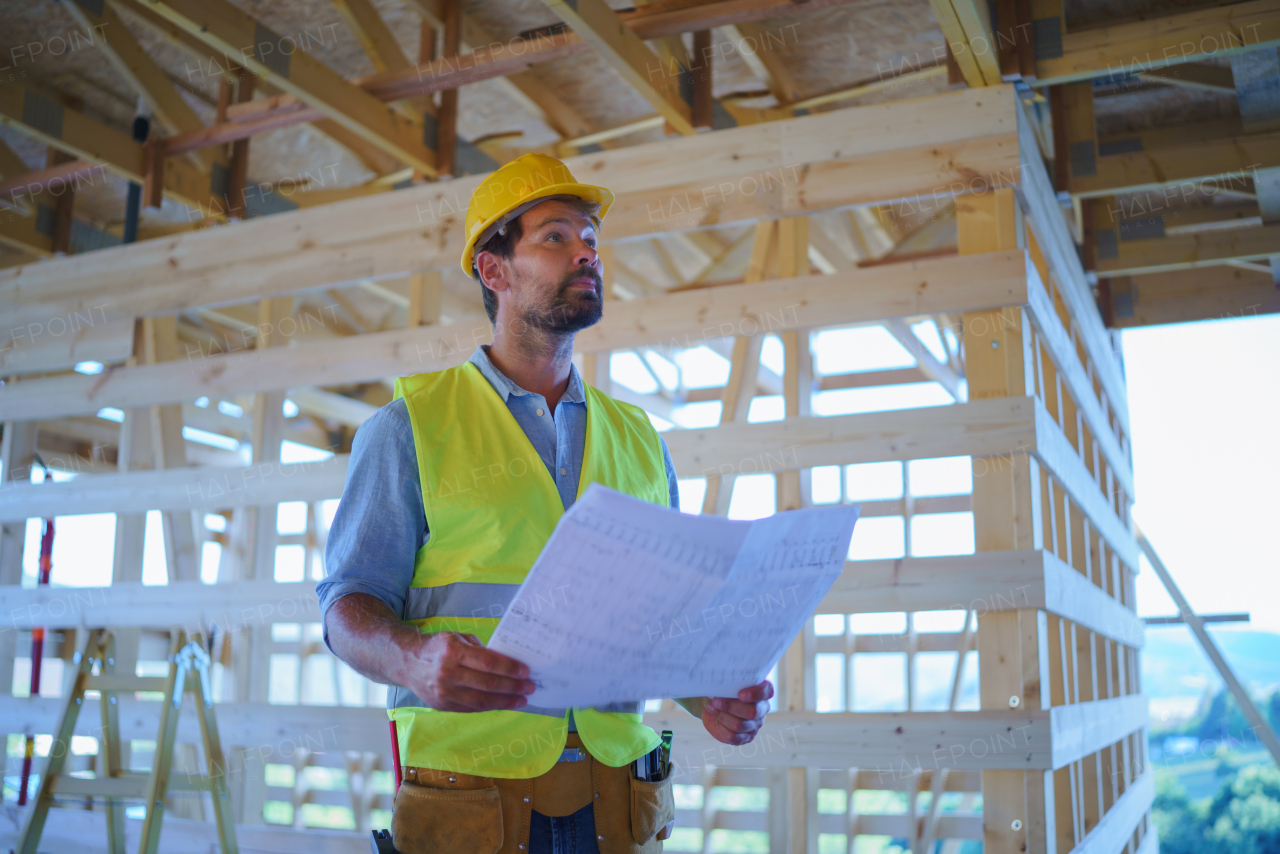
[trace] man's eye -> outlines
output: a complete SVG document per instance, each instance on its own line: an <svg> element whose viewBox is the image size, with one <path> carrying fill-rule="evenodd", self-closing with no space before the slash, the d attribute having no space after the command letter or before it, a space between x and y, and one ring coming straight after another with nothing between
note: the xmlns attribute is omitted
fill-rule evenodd
<svg viewBox="0 0 1280 854"><path fill-rule="evenodd" d="M548 238L550 240L554 240L559 241L562 239L560 235L556 233L552 233Z"/></svg>

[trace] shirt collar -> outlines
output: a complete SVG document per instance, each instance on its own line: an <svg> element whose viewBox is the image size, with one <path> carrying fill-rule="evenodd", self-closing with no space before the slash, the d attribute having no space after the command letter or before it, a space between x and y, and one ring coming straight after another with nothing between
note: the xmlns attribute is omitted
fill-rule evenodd
<svg viewBox="0 0 1280 854"><path fill-rule="evenodd" d="M468 360L475 365L501 398L505 404L511 395L520 396L533 394L515 383L503 374L491 361L485 346L481 344ZM571 362L569 381L561 402L574 403L585 403L585 391L579 372Z"/></svg>

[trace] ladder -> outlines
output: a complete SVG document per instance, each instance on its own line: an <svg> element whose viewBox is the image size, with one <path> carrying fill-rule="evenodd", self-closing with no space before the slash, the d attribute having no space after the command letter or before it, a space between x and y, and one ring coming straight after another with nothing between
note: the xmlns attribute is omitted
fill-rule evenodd
<svg viewBox="0 0 1280 854"><path fill-rule="evenodd" d="M141 801L146 807L138 854L158 853L165 798L170 789L211 793L222 854L238 854L224 759L215 720L209 671L210 659L197 632L188 637L177 627L171 633L168 676L143 677L115 672L115 640L109 629L91 629L53 738L34 801L27 815L15 850L16 854L35 854L55 797L95 797L105 799L108 854L125 854L125 801ZM151 772L131 772L121 767L118 695L140 691L164 693ZM95 780L62 775L86 691L99 691L101 716L100 765ZM169 780L183 696L193 692L209 775L188 775L185 780Z"/></svg>

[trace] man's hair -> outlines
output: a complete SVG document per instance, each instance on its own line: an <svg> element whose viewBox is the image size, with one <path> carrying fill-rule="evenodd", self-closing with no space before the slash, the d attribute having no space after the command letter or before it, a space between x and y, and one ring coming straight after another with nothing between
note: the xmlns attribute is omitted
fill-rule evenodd
<svg viewBox="0 0 1280 854"><path fill-rule="evenodd" d="M495 323L498 307L497 293L485 286L479 273L476 260L482 251L490 252L502 259L509 259L513 257L516 245L522 237L523 230L520 216L502 225L482 246L476 246L473 251L472 276L480 285L485 309L490 321ZM581 215L591 220L597 231L600 226L600 205L575 196L552 196L539 201L557 200L564 202Z"/></svg>

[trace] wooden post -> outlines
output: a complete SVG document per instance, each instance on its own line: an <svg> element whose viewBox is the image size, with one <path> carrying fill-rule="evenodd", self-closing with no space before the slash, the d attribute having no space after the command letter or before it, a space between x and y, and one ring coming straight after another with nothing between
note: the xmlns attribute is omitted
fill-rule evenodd
<svg viewBox="0 0 1280 854"><path fill-rule="evenodd" d="M232 143L232 151L228 170L226 194L227 210L228 217L234 219L244 219L247 214L245 204L244 190L248 177L247 173L249 149L249 139L245 138ZM236 103L244 103L252 99L257 77L246 70L238 68L239 82L236 94Z"/></svg>
<svg viewBox="0 0 1280 854"><path fill-rule="evenodd" d="M198 581L200 577L199 557L192 517L192 511L164 511L162 515L167 569L170 581ZM150 407L150 435L154 469L183 468L187 466L181 404ZM147 318L142 321L144 354L146 364L174 361L179 358L175 316Z"/></svg>
<svg viewBox="0 0 1280 854"><path fill-rule="evenodd" d="M692 123L695 128L709 130L713 129L713 74L711 40L711 30L698 30L693 33L693 53L691 71L693 82Z"/></svg>
<svg viewBox="0 0 1280 854"><path fill-rule="evenodd" d="M456 175L457 165L456 159L458 92L456 88L442 90L438 117L438 131L436 161L439 178L450 177ZM442 59L454 57L459 53L461 38L461 11L460 0L443 0L443 34Z"/></svg>
<svg viewBox="0 0 1280 854"><path fill-rule="evenodd" d="M1049 699L1041 693L1042 660L1048 632L1044 616L1035 609L991 612L980 616L977 643L979 654L981 708L996 710L1047 708ZM973 506L976 551L1035 549L1042 547L1041 472L1033 458L1012 456L973 458ZM963 320L967 380L970 400L1033 394L1034 364L1030 347L1030 329L1021 307L964 313ZM982 772L985 853L1016 854L1051 851L1048 805L1053 803L1053 783L1051 773L1001 770ZM1016 200L1010 188L961 197L956 201L960 254L1016 249L1023 241Z"/></svg>

